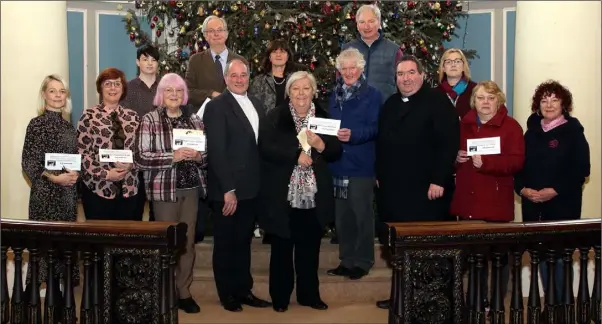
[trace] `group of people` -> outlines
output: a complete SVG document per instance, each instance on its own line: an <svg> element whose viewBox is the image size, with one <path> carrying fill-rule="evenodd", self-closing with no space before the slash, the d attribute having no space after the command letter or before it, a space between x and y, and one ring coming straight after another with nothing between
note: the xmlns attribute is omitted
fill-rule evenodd
<svg viewBox="0 0 602 324"><path fill-rule="evenodd" d="M271 41L259 74L251 82L248 61L226 48L228 32L226 20L212 15L203 22L202 31L211 48L191 57L185 79L172 72L157 79L158 49L145 46L137 50L138 77L127 83L124 73L112 67L99 73L96 84L101 103L84 111L75 130L69 122L70 96L67 83L58 75L47 76L41 85L39 115L28 124L22 158L23 168L32 183L29 219L72 221L76 219L78 190L87 219L120 220L141 220L146 199L150 202L152 219L187 223L187 240L175 273L179 308L191 314L201 310L190 294L198 226L212 210L214 229L213 271L220 302L227 311L238 312L246 305L286 312L295 283L298 304L320 310L329 308L320 296L318 275L320 245L324 227L334 221L339 239L340 265L326 273L358 280L368 274L374 262L374 235L381 222L435 221L462 219L510 222L514 219L514 192L522 197L523 221L580 218L582 186L589 173L589 150L580 121L570 116L573 99L568 89L554 81L544 82L536 89L526 133L508 113L503 92L493 81L472 82L468 62L460 49L449 49L443 54L439 70L440 85L434 89L425 83L425 71L419 59L400 52L399 46L383 37L379 7L365 4L357 12L358 39L344 45L336 60L337 82L327 106L316 101L317 86L314 76L296 63L286 40ZM252 235L256 222L270 237L270 303L252 294L253 280L250 269ZM81 154L81 170L45 170L44 153ZM174 130L200 130L207 141L205 148L174 147ZM312 118L340 119L340 128L335 135L318 134L307 127ZM468 140L497 138L499 153L484 155L467 148ZM99 156L99 149L132 151L132 162L107 162ZM40 282L46 281L45 262L41 262ZM373 203L376 198L379 221L375 224ZM388 309L388 300L377 305Z"/></svg>

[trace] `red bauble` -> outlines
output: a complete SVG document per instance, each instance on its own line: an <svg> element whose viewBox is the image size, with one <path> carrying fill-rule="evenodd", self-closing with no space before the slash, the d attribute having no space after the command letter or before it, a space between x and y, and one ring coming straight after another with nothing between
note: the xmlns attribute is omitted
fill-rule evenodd
<svg viewBox="0 0 602 324"><path fill-rule="evenodd" d="M314 71L315 67L314 63L310 63L310 67L309 65L311 71Z"/></svg>
<svg viewBox="0 0 602 324"><path fill-rule="evenodd" d="M155 24L156 23L151 23L150 26L151 29L154 29L156 27Z"/></svg>
<svg viewBox="0 0 602 324"><path fill-rule="evenodd" d="M162 33L161 30L157 30L156 32L156 36L159 37L160 37Z"/></svg>
<svg viewBox="0 0 602 324"><path fill-rule="evenodd" d="M179 20L183 20L184 18L184 16L181 12L179 15L178 13L177 19Z"/></svg>
<svg viewBox="0 0 602 324"><path fill-rule="evenodd" d="M155 22L156 22L160 19L156 16L155 16L151 19Z"/></svg>
<svg viewBox="0 0 602 324"><path fill-rule="evenodd" d="M451 1L446 1L446 5L449 6L451 5Z"/></svg>
<svg viewBox="0 0 602 324"><path fill-rule="evenodd" d="M169 1L169 5L172 7L176 7L177 2L175 1Z"/></svg>
<svg viewBox="0 0 602 324"><path fill-rule="evenodd" d="M129 37L131 41L134 41L135 39L135 34L134 33L130 33Z"/></svg>

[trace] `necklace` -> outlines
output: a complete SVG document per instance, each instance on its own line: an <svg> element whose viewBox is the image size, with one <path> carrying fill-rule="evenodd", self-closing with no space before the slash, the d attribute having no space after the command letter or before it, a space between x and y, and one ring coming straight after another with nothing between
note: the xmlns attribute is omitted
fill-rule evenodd
<svg viewBox="0 0 602 324"><path fill-rule="evenodd" d="M279 82L278 83L273 75L272 74L272 78L275 84L278 85L282 85L286 80L287 79L283 77L283 80Z"/></svg>

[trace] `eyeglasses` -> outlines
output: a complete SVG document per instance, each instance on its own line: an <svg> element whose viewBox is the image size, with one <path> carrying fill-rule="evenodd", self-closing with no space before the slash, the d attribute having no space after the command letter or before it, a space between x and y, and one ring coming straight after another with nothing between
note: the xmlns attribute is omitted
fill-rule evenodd
<svg viewBox="0 0 602 324"><path fill-rule="evenodd" d="M113 87L118 88L122 87L122 82L120 81L106 81L101 85L105 88L109 88Z"/></svg>
<svg viewBox="0 0 602 324"><path fill-rule="evenodd" d="M184 92L184 90L182 89L167 88L163 91L167 94L171 94L174 93L178 96L183 96Z"/></svg>
<svg viewBox="0 0 602 324"><path fill-rule="evenodd" d="M221 34L227 31L224 29L210 29L205 31L207 32L205 33L212 34Z"/></svg>
<svg viewBox="0 0 602 324"><path fill-rule="evenodd" d="M462 59L458 59L452 60L446 59L448 60L444 60L444 65L448 65L448 66L453 64L458 65L460 65L464 63Z"/></svg>

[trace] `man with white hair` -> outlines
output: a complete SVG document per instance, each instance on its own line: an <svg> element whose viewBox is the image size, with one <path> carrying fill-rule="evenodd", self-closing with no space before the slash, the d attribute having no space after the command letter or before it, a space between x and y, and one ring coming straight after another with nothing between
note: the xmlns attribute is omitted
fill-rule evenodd
<svg viewBox="0 0 602 324"><path fill-rule="evenodd" d="M228 31L225 19L212 15L205 19L202 26L202 32L205 39L209 44L209 49L191 56L185 78L189 89L189 103L198 108L202 105L207 98L211 99L219 95L227 88L224 79L224 74L226 63L234 59L244 59L240 56L230 51L226 46L226 42L228 38Z"/></svg>
<svg viewBox="0 0 602 324"><path fill-rule="evenodd" d="M356 22L359 33L357 39L350 41L342 46L342 50L352 47L357 49L363 54L364 58L367 63L364 71L369 85L381 91L383 102L393 94L397 92L396 86L394 66L397 58L401 56L401 51L400 46L385 38L382 29L380 9L375 5L362 5L358 10L356 14Z"/></svg>

